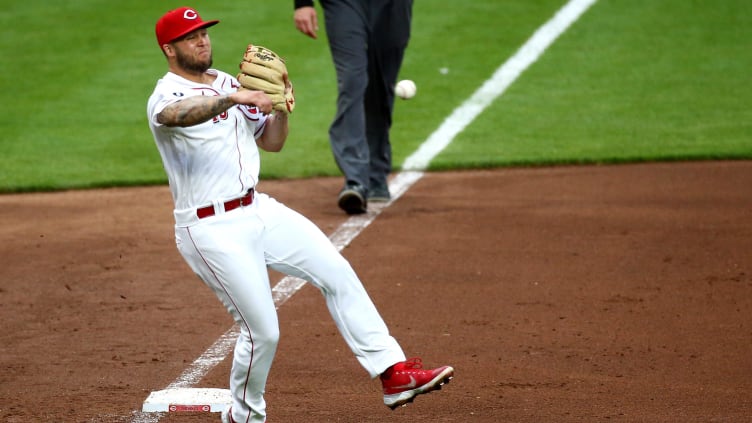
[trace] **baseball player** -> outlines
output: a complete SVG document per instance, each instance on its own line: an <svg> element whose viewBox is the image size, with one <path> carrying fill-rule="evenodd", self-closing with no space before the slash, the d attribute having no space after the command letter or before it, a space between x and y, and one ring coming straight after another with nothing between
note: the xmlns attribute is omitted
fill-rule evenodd
<svg viewBox="0 0 752 423"><path fill-rule="evenodd" d="M223 422L265 422L266 414L263 393L279 338L278 322L266 267L307 280L321 290L336 325L355 356L371 377L381 377L385 404L392 408L411 402L417 395L438 389L452 377L454 370L448 366L423 370L419 359L407 360L400 346L390 333L353 269L322 232L308 219L257 190L260 163L258 150L279 151L284 145L288 132L289 105L280 107L263 91L240 89L238 78L212 68L212 48L207 28L217 24L217 20L204 21L193 8L183 7L165 13L156 24L156 39L167 61L168 71L157 83L147 105L148 122L164 165L174 202L175 233L177 248L191 269L212 289L240 327L240 334L235 347L229 384L232 394L232 405L222 415ZM285 95L293 92L287 73L282 76Z"/></svg>

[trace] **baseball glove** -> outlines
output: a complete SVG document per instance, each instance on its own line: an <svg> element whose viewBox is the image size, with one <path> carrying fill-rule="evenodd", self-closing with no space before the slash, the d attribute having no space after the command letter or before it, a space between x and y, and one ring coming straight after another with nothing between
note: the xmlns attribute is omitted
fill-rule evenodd
<svg viewBox="0 0 752 423"><path fill-rule="evenodd" d="M292 113L295 103L292 85L289 80L285 61L274 52L264 47L250 44L247 49L239 66L241 71L236 78L244 89L263 91L272 99L273 109L285 113Z"/></svg>

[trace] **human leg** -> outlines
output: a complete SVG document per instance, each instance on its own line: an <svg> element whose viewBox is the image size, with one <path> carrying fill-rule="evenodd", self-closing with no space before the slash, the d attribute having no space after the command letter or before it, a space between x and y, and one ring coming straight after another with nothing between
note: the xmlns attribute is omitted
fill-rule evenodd
<svg viewBox="0 0 752 423"><path fill-rule="evenodd" d="M389 133L392 120L392 105L389 101L388 92L394 89L389 86L382 73L382 67L376 49L368 53L371 58L369 62L369 84L365 98L366 122L366 136L369 149L368 201L386 201L390 199L387 180L392 168L392 154Z"/></svg>
<svg viewBox="0 0 752 423"><path fill-rule="evenodd" d="M268 265L275 270L304 279L318 287L324 296L331 315L340 332L355 356L371 377L380 376L384 397L384 404L393 409L413 401L416 396L437 390L454 376L454 369L448 365L433 369L423 369L420 358L405 360L405 356L397 342L389 333L385 324L351 266L336 250L329 240L310 220L263 194L257 197L260 203L264 203L262 218L265 223L264 247Z"/></svg>
<svg viewBox="0 0 752 423"><path fill-rule="evenodd" d="M366 135L369 148L369 200L377 201L389 200L387 178L392 169L392 162L390 132L395 97L394 88L403 60L405 50L409 41L412 10L412 0L391 0L371 3L371 25L373 30L370 34L368 52L369 56L368 65L369 83L366 91L364 103L366 118Z"/></svg>
<svg viewBox="0 0 752 423"><path fill-rule="evenodd" d="M350 214L365 213L369 167L369 151L365 131L365 114L363 100L368 82L366 45L368 34L366 11L361 1L343 0L327 0L322 2L329 45L337 77L337 111L329 129L330 144L336 162L345 177L345 187L340 194L338 201L340 207Z"/></svg>
<svg viewBox="0 0 752 423"><path fill-rule="evenodd" d="M264 204L262 217L266 228L263 244L266 252L267 264L275 270L307 280L322 291L330 313L342 336L358 360L371 377L376 377L391 365L405 359L403 352L395 339L390 335L387 327L352 267L336 249L331 242L310 220L261 193L258 197L260 204Z"/></svg>
<svg viewBox="0 0 752 423"><path fill-rule="evenodd" d="M193 270L215 293L241 328L234 352L230 381L233 414L235 421L264 422L266 413L263 392L279 338L278 322L262 251L258 241L262 228L261 222L249 210L240 209L228 214L207 219L197 225L187 228L176 228L176 238L180 252Z"/></svg>

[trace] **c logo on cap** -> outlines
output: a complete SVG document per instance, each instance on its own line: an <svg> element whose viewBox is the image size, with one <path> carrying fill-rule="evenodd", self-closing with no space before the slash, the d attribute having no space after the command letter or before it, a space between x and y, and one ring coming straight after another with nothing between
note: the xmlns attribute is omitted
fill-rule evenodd
<svg viewBox="0 0 752 423"><path fill-rule="evenodd" d="M185 10L183 17L186 19L191 20L197 19L198 15L194 10L189 9Z"/></svg>

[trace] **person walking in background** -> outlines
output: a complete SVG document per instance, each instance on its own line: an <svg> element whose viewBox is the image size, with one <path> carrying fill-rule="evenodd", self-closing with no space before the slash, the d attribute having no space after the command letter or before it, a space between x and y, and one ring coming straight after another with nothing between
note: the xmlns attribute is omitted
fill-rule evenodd
<svg viewBox="0 0 752 423"><path fill-rule="evenodd" d="M258 190L260 162L259 148L272 152L281 151L288 136L288 114L274 109L271 100L263 91L239 90L240 83L234 76L212 68L212 46L207 29L220 21L204 21L194 9L184 7L167 12L156 23L157 42L167 62L168 71L157 83L147 103L148 123L163 162L174 202L175 236L178 250L191 269L210 287L241 329L235 348L229 384L233 403L222 415L223 422L266 422L265 387L279 339L279 326L267 268L304 279L321 290L336 326L359 362L372 378L380 377L384 402L390 409L410 402L418 395L438 389L452 378L454 370L449 366L423 370L420 359L407 360L400 345L390 334L386 325L348 261L339 253L325 234L308 219ZM287 91L293 88L285 73L282 78Z"/></svg>
<svg viewBox="0 0 752 423"><path fill-rule="evenodd" d="M395 97L394 88L409 40L413 0L318 0L324 12L326 31L337 77L337 111L329 130L330 143L334 157L345 178L345 183L338 197L338 206L349 214L366 213L368 201L388 201L390 197L387 178L392 169L392 155L389 134ZM294 0L296 28L309 37L317 39L318 19L313 0Z"/></svg>

